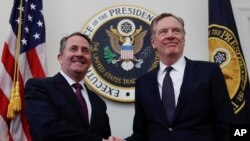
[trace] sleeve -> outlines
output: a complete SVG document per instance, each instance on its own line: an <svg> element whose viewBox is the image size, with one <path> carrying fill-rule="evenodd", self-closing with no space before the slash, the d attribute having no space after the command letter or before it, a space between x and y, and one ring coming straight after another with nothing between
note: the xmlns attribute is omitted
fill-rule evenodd
<svg viewBox="0 0 250 141"><path fill-rule="evenodd" d="M212 77L212 89L211 89L213 101L214 101L214 108L217 125L217 130L218 140L229 140L230 125L232 122L234 114L232 105L230 101L229 93L228 92L226 83L222 72L219 66L220 65L215 64L214 67Z"/></svg>
<svg viewBox="0 0 250 141"><path fill-rule="evenodd" d="M51 98L51 93L48 86L49 82L44 79L29 79L25 86L25 110L30 127L31 134L34 141L52 141L56 140L65 141L102 141L102 138L96 135L94 135L85 129L83 128L77 128L71 124L69 124L69 121L63 119L60 114L59 110L63 109L57 109L53 102Z"/></svg>
<svg viewBox="0 0 250 141"><path fill-rule="evenodd" d="M133 124L133 134L129 137L124 140L129 141L144 141L146 140L147 132L147 123L145 117L146 117L140 100L140 96L143 94L140 91L140 80L139 78L136 82L135 91L135 114Z"/></svg>

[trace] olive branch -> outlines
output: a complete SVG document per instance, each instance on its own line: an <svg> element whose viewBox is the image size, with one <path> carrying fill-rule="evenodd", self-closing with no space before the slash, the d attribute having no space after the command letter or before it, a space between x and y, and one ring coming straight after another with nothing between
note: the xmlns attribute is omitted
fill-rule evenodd
<svg viewBox="0 0 250 141"><path fill-rule="evenodd" d="M112 61L117 55L111 51L109 47L107 45L104 49L104 57L108 63L108 64L112 63Z"/></svg>

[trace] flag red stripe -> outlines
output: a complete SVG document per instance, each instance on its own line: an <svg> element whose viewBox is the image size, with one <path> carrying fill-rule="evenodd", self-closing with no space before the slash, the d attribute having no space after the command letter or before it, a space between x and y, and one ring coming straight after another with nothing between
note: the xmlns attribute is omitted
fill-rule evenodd
<svg viewBox="0 0 250 141"><path fill-rule="evenodd" d="M9 50L9 47L5 42L4 45L2 56L2 61L3 65L11 78L12 78L13 81L14 77L13 79L14 75L13 77L14 72L14 68L15 60L13 56L12 55Z"/></svg>
<svg viewBox="0 0 250 141"><path fill-rule="evenodd" d="M9 140L9 141L13 141L13 139L9 131L8 130Z"/></svg>
<svg viewBox="0 0 250 141"><path fill-rule="evenodd" d="M26 52L26 54L28 61L31 72L33 76L34 77L36 78L41 77L45 77L44 68L42 66L38 57L38 55L35 48L32 49Z"/></svg>
<svg viewBox="0 0 250 141"><path fill-rule="evenodd" d="M20 91L21 103L21 105L22 109L20 113L21 115L21 121L23 129L25 133L26 137L28 140L29 141L31 141L32 140L29 133L30 131L30 129L27 119L24 108L24 82L21 74L19 72Z"/></svg>
<svg viewBox="0 0 250 141"><path fill-rule="evenodd" d="M5 94L3 92L1 88L0 91L0 95L1 103L0 110L0 114L4 119L5 120L7 125L9 125L10 121L11 120L7 119L7 108L5 107L8 107L9 101Z"/></svg>

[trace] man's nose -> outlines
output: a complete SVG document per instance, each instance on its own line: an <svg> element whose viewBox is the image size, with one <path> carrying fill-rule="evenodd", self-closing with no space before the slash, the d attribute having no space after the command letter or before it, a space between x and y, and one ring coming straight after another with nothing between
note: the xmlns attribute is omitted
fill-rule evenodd
<svg viewBox="0 0 250 141"><path fill-rule="evenodd" d="M165 38L169 39L173 39L175 36L174 32L172 30L168 30L167 34L166 34Z"/></svg>
<svg viewBox="0 0 250 141"><path fill-rule="evenodd" d="M83 54L82 50L80 49L79 48L76 52L76 53L78 56L82 56Z"/></svg>

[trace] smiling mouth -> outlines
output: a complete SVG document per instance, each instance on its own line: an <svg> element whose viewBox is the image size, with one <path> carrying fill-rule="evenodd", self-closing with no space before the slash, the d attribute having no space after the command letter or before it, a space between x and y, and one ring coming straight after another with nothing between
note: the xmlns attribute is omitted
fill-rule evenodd
<svg viewBox="0 0 250 141"><path fill-rule="evenodd" d="M73 61L73 63L81 64L85 64L84 63L83 61Z"/></svg>
<svg viewBox="0 0 250 141"><path fill-rule="evenodd" d="M165 43L164 46L169 47L176 47L177 44L175 43Z"/></svg>

